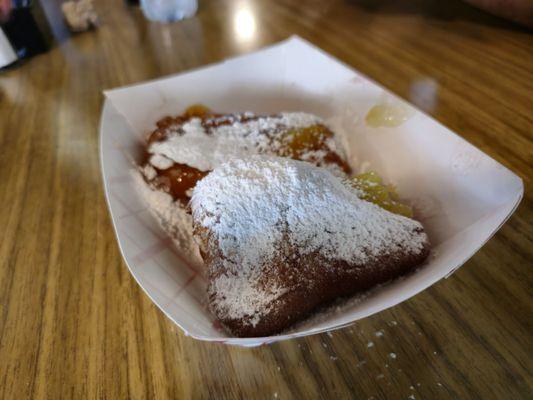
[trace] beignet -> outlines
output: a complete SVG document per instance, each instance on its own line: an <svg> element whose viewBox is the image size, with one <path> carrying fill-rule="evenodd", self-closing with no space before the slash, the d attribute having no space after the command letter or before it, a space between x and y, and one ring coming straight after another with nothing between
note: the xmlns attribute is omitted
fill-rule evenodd
<svg viewBox="0 0 533 400"><path fill-rule="evenodd" d="M306 316L319 306L326 304L341 296L348 296L393 279L412 270L425 260L429 252L429 242L421 224L415 220L392 213L361 198L363 194L348 181L310 163L270 156L253 156L248 158L231 160L218 166L195 186L191 199L194 233L207 269L209 307L220 322L235 336L244 337L267 336L278 333Z"/></svg>

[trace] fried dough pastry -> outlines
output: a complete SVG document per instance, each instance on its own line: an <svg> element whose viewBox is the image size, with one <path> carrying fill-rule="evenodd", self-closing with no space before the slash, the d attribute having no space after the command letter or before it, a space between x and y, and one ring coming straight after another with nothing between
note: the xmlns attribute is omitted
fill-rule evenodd
<svg viewBox="0 0 533 400"><path fill-rule="evenodd" d="M429 242L421 224L415 220L392 213L364 199L366 195L348 180L337 177L327 170L301 161L269 156L254 156L244 159L235 159L219 165L196 185L193 191L191 203L194 231L207 271L209 308L231 334L241 337L267 336L279 333L317 308L343 296L349 296L398 277L414 269L425 260L429 252Z"/></svg>
<svg viewBox="0 0 533 400"><path fill-rule="evenodd" d="M148 138L143 168L145 180L151 185L168 193L175 199L186 205L190 198L190 193L196 182L221 163L233 158L240 158L256 154L267 154L307 161L315 165L328 168L340 174L349 174L351 170L334 138L333 132L326 127L320 118L310 114L298 112L291 112L262 116L249 112L229 114L215 114L204 106L196 105L188 108L183 115L175 117L166 117L157 122L157 127Z"/></svg>

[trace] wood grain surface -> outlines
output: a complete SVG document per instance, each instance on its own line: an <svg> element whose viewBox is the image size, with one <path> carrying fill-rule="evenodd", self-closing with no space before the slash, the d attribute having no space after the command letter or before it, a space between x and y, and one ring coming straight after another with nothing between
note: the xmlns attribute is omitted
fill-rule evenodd
<svg viewBox="0 0 533 400"><path fill-rule="evenodd" d="M177 399L312 399L533 399L533 318L532 230L533 33L455 1L352 1L346 0L202 1L196 18L167 25L146 22L138 8L130 8L122 1L95 1L101 19L99 29L69 37L53 1L46 3L58 42L52 50L0 73L0 399ZM152 303L135 282L121 259L104 199L98 153L98 124L103 101L102 90L186 70L257 49L295 34L304 37L421 108L524 178L526 194L518 210L496 235L454 275L400 305L336 332L249 349L199 342L185 336Z"/></svg>

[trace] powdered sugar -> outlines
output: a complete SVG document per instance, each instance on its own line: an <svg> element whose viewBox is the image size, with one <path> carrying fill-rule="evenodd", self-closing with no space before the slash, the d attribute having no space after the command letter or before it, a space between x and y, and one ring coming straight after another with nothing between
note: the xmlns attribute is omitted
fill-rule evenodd
<svg viewBox="0 0 533 400"><path fill-rule="evenodd" d="M145 166L141 168L141 171L145 178L149 180L153 180L157 175L157 173L155 169L149 164L146 164ZM134 171L137 172L137 170Z"/></svg>
<svg viewBox="0 0 533 400"><path fill-rule="evenodd" d="M194 264L201 265L202 261L198 249L198 247L194 240L192 229L192 218L179 202L173 200L171 196L165 192L151 187L144 179L140 172L136 170L131 170L135 181L135 186L138 192L149 207L150 212L154 215L162 227L173 240L179 249L189 256ZM153 168L149 166L145 166L142 172L145 176L150 175Z"/></svg>
<svg viewBox="0 0 533 400"><path fill-rule="evenodd" d="M151 165L161 170L164 170L171 167L173 165L173 161L163 155L159 154L155 154L151 156L149 161Z"/></svg>
<svg viewBox="0 0 533 400"><path fill-rule="evenodd" d="M215 280L212 285L211 290L222 295L218 296L218 307L229 310L233 310L235 303L235 296L224 296L225 293L239 293L239 299L238 304L239 310L238 314L233 313L229 315L237 317L245 316L249 317L248 323L255 326L259 321L263 314L257 312L258 308L266 314L274 304L274 301L287 290L278 286L271 286L267 288L260 288L253 284L257 282L259 278L259 270L255 270L252 274L248 275L248 279L236 279L232 276L222 275Z"/></svg>
<svg viewBox="0 0 533 400"><path fill-rule="evenodd" d="M346 174L338 164L334 163L327 163L323 161L327 158L327 151L323 149L318 150L310 150L306 152L300 156L300 160L309 162L320 167L327 168L333 175L345 178ZM330 149L334 148L334 142L332 139L329 143ZM342 155L342 152L337 150L333 150L338 153Z"/></svg>
<svg viewBox="0 0 533 400"><path fill-rule="evenodd" d="M259 117L249 113L222 116L203 121L199 118L193 118L180 126L172 126L167 131L168 136L166 140L152 143L148 150L151 154L158 154L178 163L185 164L203 171L209 171L224 162L234 158L241 158L260 153L274 155L281 142L273 140L272 134L281 129L294 129L307 127L322 122L320 118L310 114L298 112L282 113L275 116ZM331 142L326 144L333 147L335 143Z"/></svg>
<svg viewBox="0 0 533 400"><path fill-rule="evenodd" d="M346 261L353 265L363 265L381 256L398 252L418 254L424 249L427 238L418 222L389 212L358 198L356 192L326 170L304 162L270 156L254 156L246 159L236 159L221 165L196 185L191 202L195 222L212 233L213 246L217 246L221 253L224 270L231 271L232 277L218 277L213 286L218 305L229 318L253 318L265 314L275 298L283 292L283 288L269 288L259 291L257 285L263 267L273 261L282 240L286 240L303 255L316 252L326 259ZM253 293L254 299L252 307L248 307L243 293Z"/></svg>

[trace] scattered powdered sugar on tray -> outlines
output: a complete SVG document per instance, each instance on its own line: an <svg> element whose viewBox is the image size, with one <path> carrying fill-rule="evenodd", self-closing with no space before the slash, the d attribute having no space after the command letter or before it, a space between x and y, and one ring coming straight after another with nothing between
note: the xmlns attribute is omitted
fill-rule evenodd
<svg viewBox="0 0 533 400"><path fill-rule="evenodd" d="M141 174L139 170L136 169L131 172L133 176L136 190L148 206L149 210L159 223L163 229L172 239L176 245L182 252L190 257L192 263L196 265L202 265L203 263L193 236L192 227L192 217L179 202L173 200L169 194L161 190L150 187ZM143 169L142 174L150 176L150 167L148 166Z"/></svg>
<svg viewBox="0 0 533 400"><path fill-rule="evenodd" d="M424 248L427 238L420 223L411 219L391 213L372 203L359 199L356 191L326 170L304 162L270 156L254 156L249 158L232 160L221 165L199 182L194 189L191 202L193 218L198 225L210 231L210 245L219 249L224 269L231 272L231 276L221 275L213 282L216 306L229 318L251 318L251 323L257 323L259 317L267 313L275 299L284 293L285 288L279 287L262 288L260 295L257 289L262 268L275 260L281 241L287 241L303 255L316 252L328 260L343 260L354 265L363 265L382 256L396 252L419 254ZM252 308L247 301L253 297Z"/></svg>
<svg viewBox="0 0 533 400"><path fill-rule="evenodd" d="M310 329L315 326L321 324L338 315L342 315L346 310L355 306L365 300L375 289L372 289L366 292L357 294L347 298L340 298L331 303L316 310L310 316L303 320L292 325L284 334L288 334L304 330Z"/></svg>

